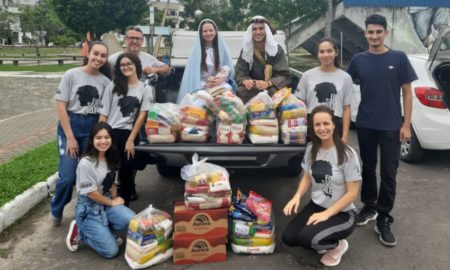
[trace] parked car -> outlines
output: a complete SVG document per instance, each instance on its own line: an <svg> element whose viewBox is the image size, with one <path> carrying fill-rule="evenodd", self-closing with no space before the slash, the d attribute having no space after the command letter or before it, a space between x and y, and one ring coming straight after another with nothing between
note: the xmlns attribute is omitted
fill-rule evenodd
<svg viewBox="0 0 450 270"><path fill-rule="evenodd" d="M400 156L401 160L408 162L419 162L423 160L424 154L424 150L450 150L450 74L450 27L446 27L439 32L439 36L435 41L429 55L421 54L407 55L419 79L412 83L413 105L413 109L411 123L411 140L402 143ZM352 121L355 121L360 98L359 86L355 85L355 90L354 99L352 105Z"/></svg>
<svg viewBox="0 0 450 270"><path fill-rule="evenodd" d="M216 143L215 132L211 132L210 140L205 143L187 143L183 142L154 144L147 143L137 146L137 150L147 153L151 161L156 164L158 172L164 176L179 176L181 167L191 162L193 153L197 153L200 158L205 158L214 163L230 169L257 169L274 168L279 169L280 175L295 176L301 172L301 162L305 149L305 145L287 144L252 144L245 140L243 144L229 145ZM186 63L195 39L197 35L196 31L177 30L173 33L170 60L172 71L168 78L161 78L152 83L156 89L155 101L159 103L168 102L176 103L178 92ZM230 51L233 62L238 60L245 31L220 31ZM280 32L274 36L286 51L284 33ZM292 75L296 77L291 88L295 89L301 75L299 71L291 69Z"/></svg>

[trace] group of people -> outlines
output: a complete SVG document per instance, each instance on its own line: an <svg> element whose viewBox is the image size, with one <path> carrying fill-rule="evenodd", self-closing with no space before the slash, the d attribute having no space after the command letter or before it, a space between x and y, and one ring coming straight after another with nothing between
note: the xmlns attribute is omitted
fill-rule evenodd
<svg viewBox="0 0 450 270"><path fill-rule="evenodd" d="M365 35L370 49L354 56L346 72L341 69L337 60L338 46L332 38L323 38L317 45L317 57L321 65L305 72L301 78L295 93L308 107L309 140L302 163L303 174L296 192L283 209L285 215L297 214L284 229L282 239L285 244L315 250L322 255L321 262L328 267L338 265L349 245L346 239L357 225L364 225L376 219L375 231L385 246L396 246L396 240L390 229L393 218L390 213L393 208L396 191L396 175L399 164L400 143L410 138L410 122L412 107L411 84L417 77L404 52L386 48L383 40L388 34L386 18L376 14L367 17ZM109 61L114 68L113 81L107 60L108 48L101 42L91 42L85 66L66 71L55 96L59 118L58 143L60 157L59 172L55 195L51 203L51 216L55 225L60 225L64 207L72 197L72 186L76 183L78 201L75 220L71 224L67 240L68 248L77 251L79 239L105 257L114 257L118 251L118 240L111 231L125 229L134 213L127 207L134 192L134 178L136 169L141 169L134 147L147 112L153 101L152 90L140 81L141 75L149 73L168 73L169 67L152 56L140 51L143 39L142 32L138 27L129 27L126 32L126 50L109 56ZM183 75L177 102L180 103L185 95L201 89L223 89L233 91L245 103L262 91L268 91L269 95L290 84L292 80L285 53L274 37L276 31L267 19L260 15L251 19L243 40L243 48L235 66L214 21L207 19L200 22L196 39ZM350 107L353 91L353 82L360 84L361 98L356 122L362 169L357 152L348 144L350 121ZM311 200L297 215L303 196L311 188ZM376 171L378 147L380 150L380 189L377 188ZM357 213L354 203L360 191L363 208ZM400 102L403 98L403 115Z"/></svg>
<svg viewBox="0 0 450 270"><path fill-rule="evenodd" d="M346 239L354 229L355 225L362 226L376 220L374 229L383 245L391 247L398 243L390 227L394 219L390 214L394 204L396 192L396 176L399 165L400 145L411 137L410 126L412 107L411 83L418 78L405 53L387 48L384 44L384 40L388 34L386 18L380 15L374 14L365 19L365 36L369 46L368 50L354 55L346 72L340 69L336 57L338 52L336 43L327 37L318 43L317 52L320 66L304 73L299 83L297 96L306 102L309 115L310 143L307 147L302 164L303 174L296 192L283 210L286 216L297 212L302 196L311 188L311 201L292 219L283 232L282 241L289 246L300 246L313 250L322 255L320 262L327 266L334 266L339 264L349 245ZM362 164L362 169L357 154L347 143L350 123L350 105L352 97L352 82L360 85L361 99L356 120L357 134ZM363 207L357 214L353 202L357 197L360 185ZM377 188L376 170L378 157L378 149L380 149L380 189ZM403 102L403 115L400 98Z"/></svg>
<svg viewBox="0 0 450 270"><path fill-rule="evenodd" d="M136 214L128 208L135 192L134 179L136 170L145 168L145 159L140 158L134 147L138 142L139 132L145 120L150 106L153 102L153 90L139 79L145 74L154 73L168 74L169 67L152 56L140 51L143 41L143 33L139 28L129 27L126 31L125 41L126 45L124 52L119 52L108 57L108 47L100 41L94 41L89 44L88 54L82 67L71 69L64 74L55 95L58 118L57 140L59 153L59 163L58 168L59 178L56 183L55 194L51 201L50 214L55 227L61 224L64 208L71 201L73 187L76 183L77 195L77 204L75 212L75 219L71 222L66 241L70 251L77 251L80 240L90 246L101 255L108 258L116 256L121 239L116 239L112 231L126 230L130 219Z"/></svg>

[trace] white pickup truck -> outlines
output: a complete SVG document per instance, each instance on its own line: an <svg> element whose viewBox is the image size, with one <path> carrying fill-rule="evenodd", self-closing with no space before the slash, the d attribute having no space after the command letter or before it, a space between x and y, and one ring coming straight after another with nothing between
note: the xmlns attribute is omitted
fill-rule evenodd
<svg viewBox="0 0 450 270"><path fill-rule="evenodd" d="M137 150L147 153L156 165L159 173L164 176L179 176L180 168L191 161L194 153L198 154L200 158L207 157L209 161L223 166L230 169L256 169L275 168L279 170L280 175L295 176L301 172L300 164L305 150L305 145L263 144L252 144L246 140L243 144L233 145L215 144L215 137L212 135L208 143L190 143L180 142L169 144L153 144L147 143L136 147ZM173 33L170 57L171 74L164 78L160 77L154 84L156 95L156 102L176 102L178 92L185 66L197 35L196 31L177 30ZM241 44L245 31L220 31L221 35L227 44L234 62L238 59L241 48ZM301 75L299 71L291 69L294 77L292 87L296 87ZM286 51L284 33L279 32L275 37Z"/></svg>

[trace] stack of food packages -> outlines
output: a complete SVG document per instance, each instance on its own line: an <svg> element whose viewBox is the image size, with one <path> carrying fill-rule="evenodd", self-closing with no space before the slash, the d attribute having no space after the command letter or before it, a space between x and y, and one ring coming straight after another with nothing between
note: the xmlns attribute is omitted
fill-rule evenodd
<svg viewBox="0 0 450 270"><path fill-rule="evenodd" d="M226 91L225 93L215 96L209 106L216 116L216 121L217 143L220 144L241 144L245 137L245 131L247 119L246 118L246 110L242 100L235 95L230 91Z"/></svg>
<svg viewBox="0 0 450 270"><path fill-rule="evenodd" d="M282 100L280 105L278 109L279 120L281 128L281 139L284 144L306 144L307 126L307 110L306 105L292 94L289 94L286 98Z"/></svg>
<svg viewBox="0 0 450 270"><path fill-rule="evenodd" d="M147 138L150 143L172 143L176 141L180 128L181 124L180 119L180 112L179 108L177 104L169 103L155 103L150 107L145 127Z"/></svg>
<svg viewBox="0 0 450 270"><path fill-rule="evenodd" d="M165 261L171 257L173 252L171 235L173 226L172 220L169 214L155 208L151 205L138 214L130 221L127 235L127 239L125 253L125 258L127 262L132 269L142 269Z"/></svg>
<svg viewBox="0 0 450 270"><path fill-rule="evenodd" d="M198 154L194 154L192 159L193 163L185 166L181 170L181 177L186 181L185 186L185 192L184 196L187 209L194 210L228 207L231 203L231 189L229 181L229 174L225 168L211 163L207 163L205 159L198 161Z"/></svg>
<svg viewBox="0 0 450 270"><path fill-rule="evenodd" d="M251 190L248 197L245 195L238 189L236 194L233 198L233 202L229 209L229 217L231 223L229 227L231 232L231 245L233 252L238 253L261 254L269 254L274 252L275 246L275 231L274 220L272 210L272 202L252 191Z"/></svg>
<svg viewBox="0 0 450 270"><path fill-rule="evenodd" d="M278 136L279 132L278 127L278 121L275 113L273 101L266 91L263 91L258 94L247 102L245 106L247 110L249 122L248 128L249 140L254 144L275 143L274 144L278 143Z"/></svg>
<svg viewBox="0 0 450 270"><path fill-rule="evenodd" d="M211 114L209 110L209 104L211 103L212 99L211 95L207 92L202 90L197 92L193 94L189 94L185 95L185 96L180 104L181 116L181 140L185 142L206 142L208 139L209 126L211 119Z"/></svg>

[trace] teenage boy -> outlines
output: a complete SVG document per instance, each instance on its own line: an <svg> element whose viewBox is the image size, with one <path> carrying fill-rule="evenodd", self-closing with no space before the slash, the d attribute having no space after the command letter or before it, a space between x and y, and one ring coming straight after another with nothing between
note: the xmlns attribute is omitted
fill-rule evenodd
<svg viewBox="0 0 450 270"><path fill-rule="evenodd" d="M362 226L372 220L376 220L375 232L379 235L380 242L387 246L395 246L397 242L394 235L391 231L390 226L394 219L390 214L394 204L396 192L396 176L399 165L400 149L400 143L407 140L411 137L410 125L412 106L411 82L417 79L417 76L404 52L390 49L384 45L384 40L388 34L386 18L377 14L368 16L365 22L365 34L369 47L367 51L355 55L351 61L347 71L352 77L355 83L360 83L361 98L356 121L358 139L362 164L362 179L361 200L364 206L356 218L356 225ZM376 177L377 155L378 148L380 148L380 189L378 190ZM402 115L401 96L403 100L403 119Z"/></svg>

